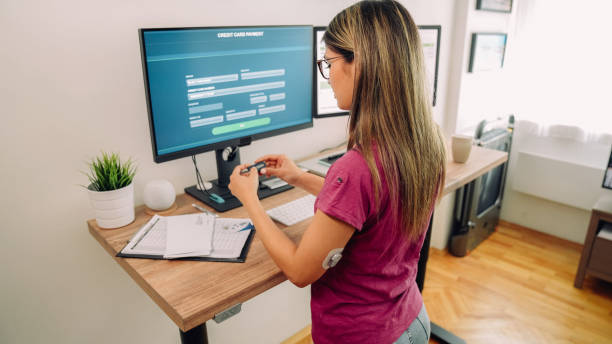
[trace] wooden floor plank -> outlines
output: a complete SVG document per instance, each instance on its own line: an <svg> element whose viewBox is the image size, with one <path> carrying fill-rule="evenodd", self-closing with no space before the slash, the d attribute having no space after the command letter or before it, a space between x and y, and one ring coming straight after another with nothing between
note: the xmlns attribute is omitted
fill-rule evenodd
<svg viewBox="0 0 612 344"><path fill-rule="evenodd" d="M582 289L573 288L573 282L583 246L518 226L504 223L493 234L466 257L457 258L444 251L431 248L423 296L430 316L433 321L470 343L612 343L612 284L588 276Z"/></svg>

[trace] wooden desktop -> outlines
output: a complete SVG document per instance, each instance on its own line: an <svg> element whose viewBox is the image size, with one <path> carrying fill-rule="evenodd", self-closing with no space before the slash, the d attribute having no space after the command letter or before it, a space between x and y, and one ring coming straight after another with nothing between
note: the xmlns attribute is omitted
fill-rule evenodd
<svg viewBox="0 0 612 344"><path fill-rule="evenodd" d="M283 282L287 279L270 257L256 235L253 241L245 263L196 262L191 261L138 259L134 258L119 258L115 256L133 235L151 217L145 211L144 205L136 208L136 217L133 223L117 229L100 229L93 218L87 222L91 234L114 259L174 322L179 327L184 344L192 341L193 337L203 336L206 342L206 330L205 323L216 315L238 304L246 301ZM508 153L474 146L468 161L463 164L454 163L449 159L443 195L454 191L506 161ZM263 208L270 209L305 195L306 191L296 188L262 200ZM186 194L181 194L176 197L177 208L173 215L198 212L191 204L205 205ZM306 220L289 227L277 223L293 241L297 242L312 220ZM220 216L236 218L247 217L246 210L241 207L219 214ZM425 262L429 247L426 239Z"/></svg>

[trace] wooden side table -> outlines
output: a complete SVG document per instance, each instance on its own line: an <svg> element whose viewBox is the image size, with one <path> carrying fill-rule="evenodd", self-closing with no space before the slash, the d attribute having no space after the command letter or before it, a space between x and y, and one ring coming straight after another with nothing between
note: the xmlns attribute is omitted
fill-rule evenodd
<svg viewBox="0 0 612 344"><path fill-rule="evenodd" d="M612 282L612 239L606 238L597 235L604 225L612 226L612 197L604 197L598 201L592 210L590 222L574 284L575 288L581 288L585 277L587 273L599 278Z"/></svg>

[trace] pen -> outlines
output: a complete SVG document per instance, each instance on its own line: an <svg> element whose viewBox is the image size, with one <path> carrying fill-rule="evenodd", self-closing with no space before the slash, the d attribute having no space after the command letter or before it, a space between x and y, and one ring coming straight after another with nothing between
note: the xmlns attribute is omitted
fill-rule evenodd
<svg viewBox="0 0 612 344"><path fill-rule="evenodd" d="M250 223L245 227L243 228L238 231L239 232L247 230L254 229L254 227L252 223Z"/></svg>
<svg viewBox="0 0 612 344"><path fill-rule="evenodd" d="M147 234L156 224L159 221L160 217L157 217L157 218L144 232L140 237L134 244L131 248L132 249L134 249L139 243Z"/></svg>
<svg viewBox="0 0 612 344"><path fill-rule="evenodd" d="M242 174L248 173L250 169L254 167L259 171L263 168L267 166L266 165L265 161L261 161L261 162L251 165L244 169L239 172Z"/></svg>
<svg viewBox="0 0 612 344"><path fill-rule="evenodd" d="M202 207L194 203L192 203L192 206L198 210L205 213L209 215L211 215L215 217L218 217L218 215L213 213Z"/></svg>

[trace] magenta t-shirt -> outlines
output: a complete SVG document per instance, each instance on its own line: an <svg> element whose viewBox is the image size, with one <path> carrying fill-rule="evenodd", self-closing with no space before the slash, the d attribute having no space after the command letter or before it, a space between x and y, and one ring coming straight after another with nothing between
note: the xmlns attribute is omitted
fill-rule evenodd
<svg viewBox="0 0 612 344"><path fill-rule="evenodd" d="M311 285L312 338L316 344L333 343L392 343L406 330L422 308L422 298L415 281L420 250L424 239L425 233L415 243L410 243L401 236L398 220L391 217L388 192L382 170L378 165L379 173L383 181L380 207L376 207L372 176L365 160L358 150L352 149L332 165L327 174L324 185L315 202L315 208L354 227L356 231L347 244L337 265L327 270L321 278Z"/></svg>

